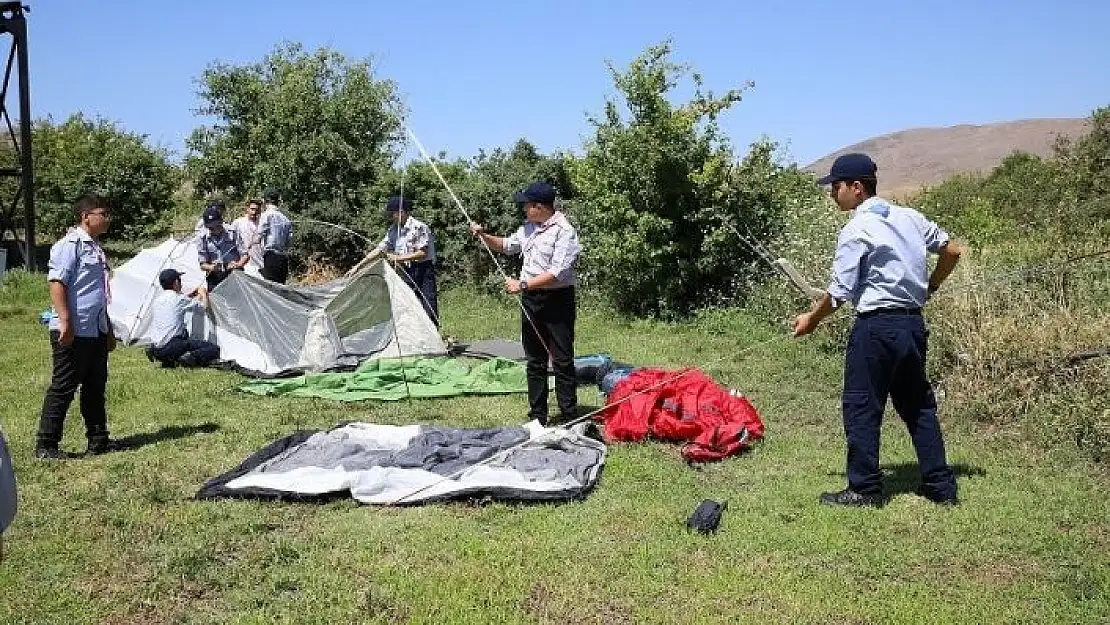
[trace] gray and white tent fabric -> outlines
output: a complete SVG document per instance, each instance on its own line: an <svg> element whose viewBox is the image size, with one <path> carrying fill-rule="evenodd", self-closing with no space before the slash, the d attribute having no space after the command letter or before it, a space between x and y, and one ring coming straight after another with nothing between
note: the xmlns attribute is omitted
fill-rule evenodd
<svg viewBox="0 0 1110 625"><path fill-rule="evenodd" d="M557 501L582 497L595 486L604 463L606 446L576 430L544 427L533 421L525 425L466 430L432 425L395 426L353 422L324 432L301 432L275 441L245 460L240 466L207 482L197 495L198 499L230 497L315 501L348 495L365 504L405 505L460 498L489 498L514 501Z"/></svg>
<svg viewBox="0 0 1110 625"><path fill-rule="evenodd" d="M415 295L385 261L379 261L361 268L353 275L319 285L291 286L273 283L246 272L233 272L210 293L211 307L207 315L191 315L187 321L192 336L204 338L221 346L221 360L232 362L242 370L268 376L293 371L317 371L354 366L368 358L444 354L447 350L436 328ZM150 304L161 289L156 278L162 269L173 268L183 273L182 284L186 292L205 282L198 265L195 239L169 240L156 247L144 250L113 272L109 310L116 336L126 344L151 344Z"/></svg>
<svg viewBox="0 0 1110 625"><path fill-rule="evenodd" d="M0 432L0 536L7 529L14 520L17 512L17 490L14 470L7 444L2 432Z"/></svg>

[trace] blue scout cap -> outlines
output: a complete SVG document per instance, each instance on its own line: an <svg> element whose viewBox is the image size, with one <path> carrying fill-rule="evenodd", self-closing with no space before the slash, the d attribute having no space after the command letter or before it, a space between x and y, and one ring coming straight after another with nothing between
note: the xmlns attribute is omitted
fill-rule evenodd
<svg viewBox="0 0 1110 625"><path fill-rule="evenodd" d="M848 181L875 178L877 169L876 165L868 155L860 153L851 153L842 155L835 160L831 167L828 175L818 180L818 184L826 185L842 181Z"/></svg>

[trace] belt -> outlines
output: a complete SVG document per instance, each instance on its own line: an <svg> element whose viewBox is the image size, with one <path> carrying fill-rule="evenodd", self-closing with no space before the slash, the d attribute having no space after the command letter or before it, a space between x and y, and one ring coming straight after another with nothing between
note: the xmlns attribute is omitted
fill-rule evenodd
<svg viewBox="0 0 1110 625"><path fill-rule="evenodd" d="M856 318L866 318L874 316L883 315L914 316L920 316L923 311L919 308L880 308L874 310L858 313Z"/></svg>

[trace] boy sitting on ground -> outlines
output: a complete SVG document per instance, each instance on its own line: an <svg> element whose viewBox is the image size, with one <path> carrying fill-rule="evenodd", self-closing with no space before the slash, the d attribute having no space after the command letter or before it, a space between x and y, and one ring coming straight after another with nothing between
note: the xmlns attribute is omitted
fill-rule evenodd
<svg viewBox="0 0 1110 625"><path fill-rule="evenodd" d="M159 275L159 283L164 290L153 301L151 309L153 343L147 350L148 357L161 363L163 367L171 368L178 366L196 367L205 366L219 358L220 347L208 341L190 338L185 325L185 313L199 312L208 308L207 290L201 285L187 296L182 294L181 272L174 269L165 269Z"/></svg>

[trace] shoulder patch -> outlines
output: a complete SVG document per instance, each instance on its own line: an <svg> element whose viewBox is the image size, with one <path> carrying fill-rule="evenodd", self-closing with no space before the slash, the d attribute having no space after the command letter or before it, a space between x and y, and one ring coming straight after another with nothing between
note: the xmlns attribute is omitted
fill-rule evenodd
<svg viewBox="0 0 1110 625"><path fill-rule="evenodd" d="M869 211L882 217L885 218L889 217L890 210L890 206L884 202L875 202L869 209Z"/></svg>

